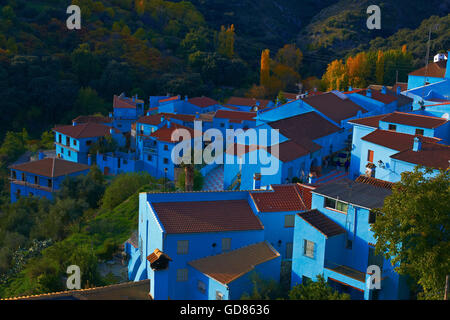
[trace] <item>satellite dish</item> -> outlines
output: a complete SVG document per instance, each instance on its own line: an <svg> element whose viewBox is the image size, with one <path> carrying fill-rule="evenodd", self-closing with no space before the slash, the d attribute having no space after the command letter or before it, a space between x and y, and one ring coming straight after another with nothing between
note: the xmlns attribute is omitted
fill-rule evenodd
<svg viewBox="0 0 450 320"><path fill-rule="evenodd" d="M443 114L442 118L447 119L445 120L449 120L450 116L449 113L444 113L446 114Z"/></svg>

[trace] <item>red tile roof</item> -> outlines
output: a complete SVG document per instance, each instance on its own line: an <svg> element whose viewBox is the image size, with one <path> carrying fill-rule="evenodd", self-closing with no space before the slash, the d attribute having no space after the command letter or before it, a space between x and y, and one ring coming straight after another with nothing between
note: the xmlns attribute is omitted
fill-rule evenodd
<svg viewBox="0 0 450 320"><path fill-rule="evenodd" d="M113 102L113 108L128 108L135 109L137 103L143 103L143 101L139 99L138 99L135 101L131 98L114 95Z"/></svg>
<svg viewBox="0 0 450 320"><path fill-rule="evenodd" d="M282 92L283 96L287 99L292 100L297 100L299 95L298 93L294 93Z"/></svg>
<svg viewBox="0 0 450 320"><path fill-rule="evenodd" d="M349 99L344 99L332 92L329 92L315 96L311 96L301 99L332 120L338 123L343 120L357 116L358 111L364 113L368 112L366 110Z"/></svg>
<svg viewBox="0 0 450 320"><path fill-rule="evenodd" d="M189 233L219 232L228 231L261 230L264 228L261 222L253 212L247 200L217 200L215 201L194 201L151 203L163 227L168 234Z"/></svg>
<svg viewBox="0 0 450 320"><path fill-rule="evenodd" d="M105 136L110 134L110 130L112 127L105 125L97 123L91 122L87 122L89 123L85 123L74 125L69 125L56 127L51 130L71 137L76 139L85 138L100 137ZM113 127L114 132L119 133L121 132Z"/></svg>
<svg viewBox="0 0 450 320"><path fill-rule="evenodd" d="M397 100L398 99L394 96L386 94L384 94L377 90L373 89L371 89L371 98L377 101L381 102L385 104L389 104ZM362 89L364 90L358 90L358 92L357 93L364 96L367 96L367 89Z"/></svg>
<svg viewBox="0 0 450 320"><path fill-rule="evenodd" d="M306 209L311 209L312 201L312 195L311 190L313 190L317 187L310 185L304 185L306 184L297 183L297 185L298 191L305 205Z"/></svg>
<svg viewBox="0 0 450 320"><path fill-rule="evenodd" d="M441 139L408 134L378 129L361 138L363 140L377 144L394 150L401 151L412 148L413 142L415 136L421 137L424 142L437 142L441 140Z"/></svg>
<svg viewBox="0 0 450 320"><path fill-rule="evenodd" d="M305 140L305 138L313 140L326 136L339 131L341 129L327 120L314 111L310 112L283 119L268 123L273 129L278 129L281 134L286 137L297 142L301 145Z"/></svg>
<svg viewBox="0 0 450 320"><path fill-rule="evenodd" d="M155 249L148 257L147 255L147 260L151 263L153 263L159 259L162 256L168 260L172 261L172 260L168 255L164 253L160 250L159 249Z"/></svg>
<svg viewBox="0 0 450 320"><path fill-rule="evenodd" d="M241 122L245 120L255 121L256 113L257 112L250 112L236 111L218 110L215 114L214 118L222 118L231 120L235 120L239 122Z"/></svg>
<svg viewBox="0 0 450 320"><path fill-rule="evenodd" d="M405 150L391 156L391 158L396 159L415 164L437 169L446 169L450 167L450 146L440 144L436 143L432 143L423 141L420 151L414 151L411 149ZM419 138L423 140L423 137Z"/></svg>
<svg viewBox="0 0 450 320"><path fill-rule="evenodd" d="M307 209L301 197L299 187L295 184L288 184L284 185L272 185L273 191L255 191L249 192L259 212L272 212L295 211L302 211Z"/></svg>
<svg viewBox="0 0 450 320"><path fill-rule="evenodd" d="M318 210L312 210L296 214L320 232L328 238L337 235L341 234L346 232L345 229L329 218Z"/></svg>
<svg viewBox="0 0 450 320"><path fill-rule="evenodd" d="M179 96L173 96L171 97L167 97L169 98L162 99L158 101L159 103L163 102L167 102L177 100L179 99Z"/></svg>
<svg viewBox="0 0 450 320"><path fill-rule="evenodd" d="M409 134L392 131L388 131L378 129L361 138L362 140L371 142L390 149L401 151L412 148L415 136L420 137L425 142L437 142L441 140L441 139Z"/></svg>
<svg viewBox="0 0 450 320"><path fill-rule="evenodd" d="M210 277L223 284L228 284L251 271L258 265L279 257L281 255L270 245L266 241L250 245L228 252L217 255L211 256L188 262L191 266Z"/></svg>
<svg viewBox="0 0 450 320"><path fill-rule="evenodd" d="M207 97L196 97L194 98L188 99L188 102L199 107L203 108L219 104L217 101L211 98Z"/></svg>
<svg viewBox="0 0 450 320"><path fill-rule="evenodd" d="M425 76L425 74L429 77L444 78L445 76L446 68L447 64L447 60L441 60L441 61L429 63L427 67L423 67L412 72L408 74L410 75L417 76Z"/></svg>
<svg viewBox="0 0 450 320"><path fill-rule="evenodd" d="M151 115L148 115L140 117L137 121L139 123L147 124L156 126L161 123L161 115L159 114L155 114Z"/></svg>
<svg viewBox="0 0 450 320"><path fill-rule="evenodd" d="M193 122L195 119L195 115L187 114L183 114L165 113L160 113L160 116L163 116L168 119L175 119L180 120L186 122Z"/></svg>
<svg viewBox="0 0 450 320"><path fill-rule="evenodd" d="M90 115L88 116L79 116L72 120L72 122L74 122L78 124L91 122L98 123L108 123L112 122L111 118L102 116L100 115Z"/></svg>
<svg viewBox="0 0 450 320"><path fill-rule="evenodd" d="M392 187L394 184L394 183L387 181L386 181L372 177L364 176L365 175L361 175L355 179L355 182L369 184L378 187L388 189L392 189Z"/></svg>
<svg viewBox="0 0 450 320"><path fill-rule="evenodd" d="M177 140L172 140L172 134L178 129L184 129L189 131L191 135L192 138L194 138L194 130L188 127L177 124L172 122L170 126L170 128L168 128L167 124L166 124L157 130L153 132L150 136L156 138L161 141L166 142L171 142L169 143L176 142L180 142Z"/></svg>
<svg viewBox="0 0 450 320"><path fill-rule="evenodd" d="M402 124L415 127L428 128L432 129L447 123L447 119L430 116L415 114L400 112L396 111L396 112L380 115L357 119L348 122L378 128L379 126L379 121L387 122L391 123Z"/></svg>
<svg viewBox="0 0 450 320"><path fill-rule="evenodd" d="M13 169L51 178L67 175L78 172L84 171L89 169L90 167L84 164L77 163L57 158L45 158L43 159L24 163L15 165L11 165L10 168Z"/></svg>
<svg viewBox="0 0 450 320"><path fill-rule="evenodd" d="M394 112L387 115L381 121L387 122L401 124L418 127L427 128L431 128L429 129L435 128L447 123L447 119L430 116L415 114L406 113L400 112Z"/></svg>
<svg viewBox="0 0 450 320"><path fill-rule="evenodd" d="M398 82L396 83L395 83L392 89L396 94L397 90L397 87L400 87L400 91L402 92L407 90L407 85L409 84L402 82Z"/></svg>
<svg viewBox="0 0 450 320"><path fill-rule="evenodd" d="M270 100L261 99L249 98L240 97L236 97L232 96L234 97L230 97L226 103L226 104L238 106L247 106L252 107L256 106L256 103L259 102L259 106L260 108L264 108L269 104Z"/></svg>
<svg viewBox="0 0 450 320"><path fill-rule="evenodd" d="M269 148L268 151L279 159L284 162L289 162L316 151L321 149L321 146L308 139L304 139L303 141L295 141L291 140L280 143L278 146L279 147L278 154L275 154L273 148Z"/></svg>

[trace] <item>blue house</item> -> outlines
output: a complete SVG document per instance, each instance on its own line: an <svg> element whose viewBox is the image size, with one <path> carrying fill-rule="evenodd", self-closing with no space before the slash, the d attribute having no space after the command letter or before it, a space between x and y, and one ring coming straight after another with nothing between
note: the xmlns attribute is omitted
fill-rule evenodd
<svg viewBox="0 0 450 320"><path fill-rule="evenodd" d="M408 113L395 112L388 114L370 117L350 121L354 126L350 171L350 176L355 177L364 174L380 179L395 182L400 180L402 171L412 171L415 165L420 164L434 168L448 168L447 147L438 143L442 141L449 143L450 125L447 119Z"/></svg>
<svg viewBox="0 0 450 320"><path fill-rule="evenodd" d="M255 189L255 177L258 177L260 186L267 186L271 184L281 184L292 181L294 177L306 180L312 171L321 173L323 160L333 153L346 148L349 141L348 133L327 120L316 112L312 111L258 126L254 130L279 130L280 136L278 146L278 152L274 149L275 143L257 142L261 145L248 145L240 151L239 146L245 142L238 142L242 137L237 137L237 144L227 148L226 153L227 160L224 166L224 184L225 188L233 185L239 176L241 190ZM271 167L278 168L272 175L261 174L263 168ZM263 164L257 157L258 152L261 157L269 159L270 164Z"/></svg>
<svg viewBox="0 0 450 320"><path fill-rule="evenodd" d="M10 182L10 188L11 202L14 203L21 197L33 196L43 198L52 199L54 192L58 191L63 180L68 176L76 176L82 174L88 174L90 167L86 165L64 160L57 158L41 158L38 160L12 165L9 167L11 171Z"/></svg>
<svg viewBox="0 0 450 320"><path fill-rule="evenodd" d="M53 128L55 135L55 146L57 157L66 160L79 163L90 164L88 160L88 155L90 147L96 142L103 137L110 136L117 141L119 146L124 146L126 142L126 138L124 136L119 130L106 125L92 122L83 123L79 124L75 122L72 125L60 126Z"/></svg>
<svg viewBox="0 0 450 320"><path fill-rule="evenodd" d="M138 118L144 114L144 101L139 99L138 99L137 95L130 98L126 97L124 93L118 96L114 94L113 103L113 113L109 115L112 119L113 128L116 128L122 132L130 132L132 123L134 123Z"/></svg>
<svg viewBox="0 0 450 320"><path fill-rule="evenodd" d="M194 114L199 113L203 113L214 112L222 107L217 101L211 98L207 97L202 97L188 98L187 96L183 99L179 96L175 96L159 100L156 104L158 108L158 113Z"/></svg>
<svg viewBox="0 0 450 320"><path fill-rule="evenodd" d="M267 110L275 106L274 102L270 100L262 99L249 98L239 97L235 97L233 96L228 99L226 103L225 102L226 107L234 109L236 111L252 112L256 112L262 110L267 109Z"/></svg>
<svg viewBox="0 0 450 320"><path fill-rule="evenodd" d="M250 292L252 287L246 276L223 279L213 277L214 281L209 281L204 277L220 273L225 266L212 263L210 268L206 268L210 263L225 258L216 255L229 253L231 259L236 259L249 250L262 253L260 258L247 262L254 265L256 271L261 271L259 266L267 265L268 270L261 273L279 280L280 264L279 254L268 244L264 243L264 228L259 218L255 215L249 202L249 192L189 192L185 193L140 193L139 215L138 248L126 246L131 257L128 264L129 278L133 280L150 279L151 285L150 292L155 299L207 299L214 296L225 298L235 298L245 291ZM227 286L232 294L225 292ZM238 270L229 265L230 270ZM253 270L247 268L247 273ZM270 251L270 257L266 254ZM245 251L235 251L240 249Z"/></svg>
<svg viewBox="0 0 450 320"><path fill-rule="evenodd" d="M416 88L425 86L429 84L440 82L445 79L450 79L450 68L448 68L449 64L449 60L443 59L438 58L436 62L431 62L426 66L416 70L408 74L408 90Z"/></svg>
<svg viewBox="0 0 450 320"><path fill-rule="evenodd" d="M382 207L385 197L391 194L391 184L372 178L360 177L355 181L344 179L323 185L312 190L312 210L297 214L295 219L294 241L291 286L302 283L308 280L315 280L320 273L330 285L339 291L350 294L352 299L374 300L379 299L409 299L409 290L405 277L398 275L394 270L394 266L382 256L375 255L374 248L376 241L370 226L377 220L373 209ZM378 266L380 271L380 290L369 286L371 276L368 272L368 266Z"/></svg>
<svg viewBox="0 0 450 320"><path fill-rule="evenodd" d="M239 129L246 129L255 127L256 123L255 116L256 118L256 112L231 111L221 109L216 111L213 117L212 123L212 127L220 130L225 138L226 134L226 129L232 129L234 130Z"/></svg>
<svg viewBox="0 0 450 320"><path fill-rule="evenodd" d="M352 90L349 88L350 91L345 93L351 100L361 106L369 112L366 115L371 115L382 114L397 111L411 111L413 99L407 97L401 94L401 87L398 85L395 93L384 86L382 86L380 91L371 86L369 88Z"/></svg>

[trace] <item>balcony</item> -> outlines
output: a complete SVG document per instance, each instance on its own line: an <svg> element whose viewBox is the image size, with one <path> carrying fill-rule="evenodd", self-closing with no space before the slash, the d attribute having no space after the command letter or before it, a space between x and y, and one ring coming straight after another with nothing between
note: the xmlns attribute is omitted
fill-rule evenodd
<svg viewBox="0 0 450 320"><path fill-rule="evenodd" d="M155 146L144 146L143 149L144 153L155 154L157 153L157 147Z"/></svg>
<svg viewBox="0 0 450 320"><path fill-rule="evenodd" d="M360 291L365 291L366 287L366 273L360 271L345 265L337 264L333 262L326 260L324 268L324 274L326 277L354 288Z"/></svg>
<svg viewBox="0 0 450 320"><path fill-rule="evenodd" d="M31 183L24 181L12 178L9 178L10 182L15 184L24 186L49 192L53 192L53 189L50 187L43 186L36 184Z"/></svg>

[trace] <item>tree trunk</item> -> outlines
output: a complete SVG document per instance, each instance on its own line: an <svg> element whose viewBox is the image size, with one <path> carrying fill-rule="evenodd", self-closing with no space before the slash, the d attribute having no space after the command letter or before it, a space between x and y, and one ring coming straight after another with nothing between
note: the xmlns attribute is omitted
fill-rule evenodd
<svg viewBox="0 0 450 320"><path fill-rule="evenodd" d="M184 169L185 173L185 191L193 191L194 183L194 169L193 165L186 165Z"/></svg>

